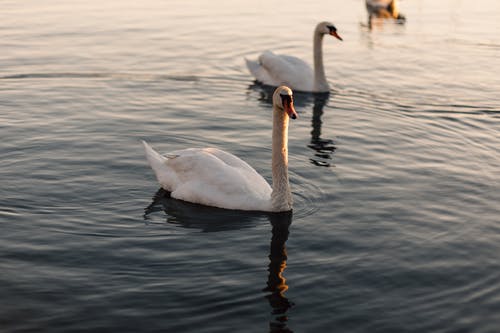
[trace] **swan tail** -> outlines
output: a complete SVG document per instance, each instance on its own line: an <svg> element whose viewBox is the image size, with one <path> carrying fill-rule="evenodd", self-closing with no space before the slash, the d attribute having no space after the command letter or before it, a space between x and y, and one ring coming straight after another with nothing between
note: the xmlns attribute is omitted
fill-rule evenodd
<svg viewBox="0 0 500 333"><path fill-rule="evenodd" d="M251 74L255 77L261 65L256 61L250 60L246 58L245 59L246 65Z"/></svg>
<svg viewBox="0 0 500 333"><path fill-rule="evenodd" d="M272 81L273 81L266 69L264 68L260 62L260 57L258 61L249 60L245 58L247 68L255 79L263 84L272 85Z"/></svg>
<svg viewBox="0 0 500 333"><path fill-rule="evenodd" d="M170 187L171 179L171 172L170 168L166 165L168 158L161 155L157 152L146 142L142 141L145 151L148 162L155 174L158 181L162 186L165 190L171 191L171 185Z"/></svg>

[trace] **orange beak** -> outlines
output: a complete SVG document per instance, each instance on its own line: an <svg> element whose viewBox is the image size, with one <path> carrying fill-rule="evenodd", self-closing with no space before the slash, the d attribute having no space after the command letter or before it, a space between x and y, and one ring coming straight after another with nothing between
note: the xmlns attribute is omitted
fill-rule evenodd
<svg viewBox="0 0 500 333"><path fill-rule="evenodd" d="M293 119L297 119L298 117L298 115L296 111L295 110L294 105L292 100L290 100L288 104L287 102L284 106L285 111L288 115L289 117Z"/></svg>
<svg viewBox="0 0 500 333"><path fill-rule="evenodd" d="M335 37L341 41L343 41L343 39L338 35L336 31L331 31L330 34L331 35Z"/></svg>

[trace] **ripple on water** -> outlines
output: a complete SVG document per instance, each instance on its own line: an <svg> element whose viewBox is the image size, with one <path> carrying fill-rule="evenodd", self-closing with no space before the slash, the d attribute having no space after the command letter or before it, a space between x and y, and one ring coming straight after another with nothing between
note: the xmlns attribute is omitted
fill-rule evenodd
<svg viewBox="0 0 500 333"><path fill-rule="evenodd" d="M315 214L319 210L324 199L324 194L319 186L312 182L308 182L307 178L291 170L290 171L290 180L294 202L294 221L297 220L304 219Z"/></svg>
<svg viewBox="0 0 500 333"><path fill-rule="evenodd" d="M493 33L499 22L491 15L478 15L478 10L498 5L492 0L485 0L491 6L478 6L465 1L434 1L432 6L419 6L423 1L404 1L408 23L400 29L385 25L384 30L359 32L359 17L366 17L361 1L342 1L343 19L331 17L345 38L344 44L324 40L324 64L332 89L324 102L310 94L295 93L295 104L301 118L290 127L290 179L294 202L292 233L273 224L273 214L231 211L195 205L155 194L157 186L139 141L145 139L161 152L190 147L216 146L244 159L270 182L271 178L271 93L254 83L243 58L255 59L266 49L297 56L312 64L311 35L318 14L324 13L326 2L288 2L279 15L254 2L195 1L147 1L138 3L84 1L48 6L41 2L8 1L1 26L7 51L0 53L3 66L0 75L1 180L0 285L5 321L12 331L142 331L148 322L152 331L218 331L227 326L242 331L291 330L298 332L347 331L351 332L430 331L497 332L500 312L498 197L499 153L498 36ZM296 305L288 312L285 295Z"/></svg>
<svg viewBox="0 0 500 333"><path fill-rule="evenodd" d="M168 192L160 188L155 194L149 206L145 208L144 219L147 224L163 225L166 223L176 226L191 229L196 229L204 232L236 230L253 227L268 220L269 213L257 212L250 212L234 210L229 210L195 204L180 200L171 198ZM321 189L313 183L307 182L305 178L290 170L292 193L294 200L293 216L294 220L305 218L314 214L319 208L319 204L323 195Z"/></svg>
<svg viewBox="0 0 500 333"><path fill-rule="evenodd" d="M138 81L148 81L150 80L155 81L162 80L185 81L199 81L200 77L193 75L170 75L158 74L136 73L130 73L122 72L118 73L106 72L49 72L47 73L27 73L11 74L0 77L1 80L11 80L34 79L104 79L102 78L111 79L118 79Z"/></svg>

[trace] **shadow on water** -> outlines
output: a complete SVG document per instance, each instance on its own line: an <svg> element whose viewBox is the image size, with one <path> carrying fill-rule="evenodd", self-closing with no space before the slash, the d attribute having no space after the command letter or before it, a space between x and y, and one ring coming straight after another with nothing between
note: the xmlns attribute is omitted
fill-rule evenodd
<svg viewBox="0 0 500 333"><path fill-rule="evenodd" d="M267 220L271 223L272 231L269 254L268 275L266 287L262 289L271 308L271 318L269 324L270 332L293 332L287 327L288 311L294 304L284 295L288 288L283 273L286 267L287 255L285 244L289 235L289 228L292 222L293 212L273 213L235 211L194 204L172 198L168 192L160 188L156 193L150 205L145 208L144 218L147 224L150 219L150 215L163 210L167 216L167 222L189 229L195 228L207 232L212 232L232 230L237 230L254 226L258 223Z"/></svg>
<svg viewBox="0 0 500 333"><path fill-rule="evenodd" d="M288 288L283 273L286 267L287 255L285 244L289 235L289 228L292 222L292 212L285 212L287 213L272 214L269 216L272 227L272 235L270 249L268 271L269 273L266 287L262 290L267 293L266 297L272 309L271 313L272 317L270 321L270 332L293 332L287 327L288 315L288 311L294 304L284 295Z"/></svg>
<svg viewBox="0 0 500 333"><path fill-rule="evenodd" d="M317 166L328 167L332 166L332 156L336 149L333 140L329 139L322 139L321 134L322 120L323 110L330 98L330 92L319 93L294 92L294 103L296 107L309 107L313 104L311 140L307 147L314 151L314 155L309 159L312 164ZM258 100L267 104L272 105L272 97L275 87L264 85L256 81L248 87L248 90L258 93Z"/></svg>
<svg viewBox="0 0 500 333"><path fill-rule="evenodd" d="M203 232L214 232L250 228L267 220L267 214L260 212L245 212L243 215L241 211L235 210L230 210L196 204L172 198L169 192L161 188L154 194L151 204L145 208L144 219L146 223L152 223L151 214L164 211L166 215L166 222L180 227L192 229L197 229Z"/></svg>

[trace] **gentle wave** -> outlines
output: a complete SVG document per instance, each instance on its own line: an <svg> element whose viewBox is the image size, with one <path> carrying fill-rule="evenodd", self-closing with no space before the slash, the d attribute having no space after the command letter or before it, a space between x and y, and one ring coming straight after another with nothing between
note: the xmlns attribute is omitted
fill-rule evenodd
<svg viewBox="0 0 500 333"><path fill-rule="evenodd" d="M482 104L481 105L452 103L447 104L429 101L422 101L417 104L412 100L406 100L402 97L398 97L397 101L393 96L382 93L363 91L353 88L342 88L335 96L335 101L352 104L354 108L361 106L367 107L371 106L375 106L382 112L385 108L389 112L394 113L396 109L398 113L403 113L409 115L417 115L432 109L432 113L437 114L441 113L448 114L452 113L457 114L475 114L479 115L488 114L495 115L500 113L499 107L494 105Z"/></svg>
<svg viewBox="0 0 500 333"><path fill-rule="evenodd" d="M82 72L61 72L59 73L25 73L0 76L0 79L6 80L25 79L66 79L70 78L77 79L99 79L104 78L115 79L138 80L144 81L145 80L163 80L186 81L199 81L200 77L192 75L166 75L152 74L130 73L120 73Z"/></svg>

